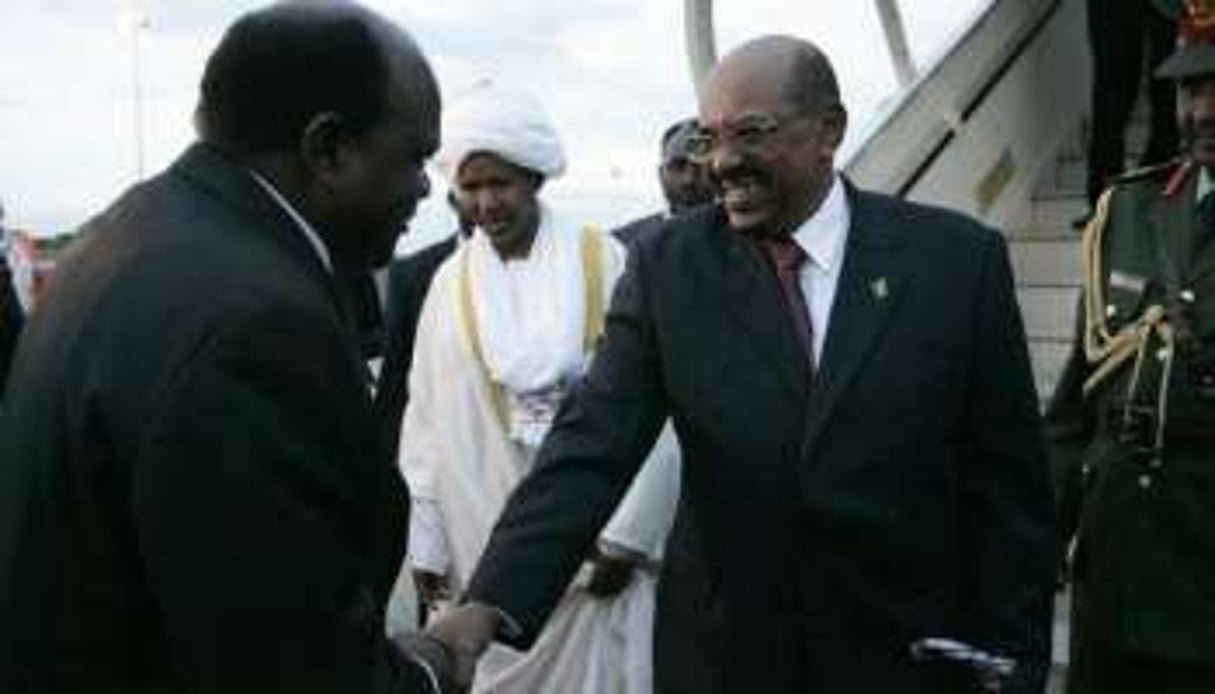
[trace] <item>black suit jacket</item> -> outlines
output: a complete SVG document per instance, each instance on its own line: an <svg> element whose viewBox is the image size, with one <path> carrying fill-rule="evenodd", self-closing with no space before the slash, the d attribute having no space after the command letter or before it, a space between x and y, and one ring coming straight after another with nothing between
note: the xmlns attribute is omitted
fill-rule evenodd
<svg viewBox="0 0 1215 694"><path fill-rule="evenodd" d="M0 252L0 407L2 407L3 397L8 370L19 334L24 322L24 317L6 260Z"/></svg>
<svg viewBox="0 0 1215 694"><path fill-rule="evenodd" d="M468 597L500 607L523 627L516 643L530 643L647 452L667 414L674 420L684 458L682 520L695 526L726 614L728 662L699 664L719 668L729 691L798 692L959 692L950 672L909 662L907 645L919 637L948 636L1028 662L1016 692L1040 689L1049 655L1053 577L1052 503L1033 382L1004 243L1000 235L956 214L851 190L852 226L823 355L811 388L801 348L782 306L777 281L752 242L728 229L720 209L706 209L676 220L634 245L608 315L606 338L582 386L563 408L533 470L510 499L470 586Z"/></svg>
<svg viewBox="0 0 1215 694"><path fill-rule="evenodd" d="M389 266L388 272L385 326L385 355L376 390L375 409L388 450L396 452L403 414L408 401L408 380L418 320L433 277L443 262L457 248L457 236L453 235L404 258L394 260Z"/></svg>
<svg viewBox="0 0 1215 694"><path fill-rule="evenodd" d="M639 218L613 230L612 234L623 244L630 246L641 237L658 232L662 227L668 216L662 213L654 213L649 215Z"/></svg>
<svg viewBox="0 0 1215 694"><path fill-rule="evenodd" d="M209 146L196 144L169 171L132 190L83 230L22 337L0 428L0 690L9 694L60 692L422 692L419 673L393 650L383 635L383 608L403 551L407 494L395 468L380 448L353 333L339 307L331 277L298 228L246 172Z"/></svg>

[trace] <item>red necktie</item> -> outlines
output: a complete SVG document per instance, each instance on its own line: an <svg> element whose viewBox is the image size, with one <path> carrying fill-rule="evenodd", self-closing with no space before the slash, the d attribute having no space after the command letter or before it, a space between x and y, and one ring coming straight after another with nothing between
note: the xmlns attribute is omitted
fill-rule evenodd
<svg viewBox="0 0 1215 694"><path fill-rule="evenodd" d="M810 315L800 281L800 269L808 258L804 250L791 238L765 239L763 245L774 265L786 308L790 316L794 329L806 355L807 363L813 372L814 365L813 330Z"/></svg>

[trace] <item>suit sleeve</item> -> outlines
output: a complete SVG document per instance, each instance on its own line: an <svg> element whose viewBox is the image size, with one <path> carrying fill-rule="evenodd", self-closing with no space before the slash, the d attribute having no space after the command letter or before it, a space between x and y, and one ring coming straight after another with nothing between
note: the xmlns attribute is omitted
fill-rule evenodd
<svg viewBox="0 0 1215 694"><path fill-rule="evenodd" d="M658 435L667 410L647 291L644 254L637 248L629 256L625 273L618 283L606 318L605 337L586 377L564 403L530 473L514 491L498 521L464 598L501 609L520 629L509 637L513 646L527 647L532 643L600 531L623 496Z"/></svg>
<svg viewBox="0 0 1215 694"><path fill-rule="evenodd" d="M392 502L385 475L371 474L373 427L366 395L353 364L349 344L328 320L304 310L280 309L255 315L204 345L164 389L156 418L150 422L134 466L129 503L146 580L163 616L166 642L183 688L195 692L425 692L424 675L389 643L383 634L384 540L367 537L370 528L368 507Z"/></svg>
<svg viewBox="0 0 1215 694"><path fill-rule="evenodd" d="M967 472L966 485L975 574L973 584L977 639L982 647L1013 656L1022 664L1010 692L1041 691L1049 667L1053 604L1055 542L1053 506L1045 445L1024 330L1016 300L1011 269L1002 236L987 246L985 267L972 322L972 339L977 349L973 363L971 427L975 451Z"/></svg>

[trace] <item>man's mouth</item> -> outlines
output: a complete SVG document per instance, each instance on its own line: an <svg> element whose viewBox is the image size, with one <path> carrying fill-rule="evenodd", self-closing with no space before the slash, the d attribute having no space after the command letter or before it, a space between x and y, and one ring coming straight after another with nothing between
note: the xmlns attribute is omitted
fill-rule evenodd
<svg viewBox="0 0 1215 694"><path fill-rule="evenodd" d="M766 189L760 180L753 176L745 176L722 181L721 185L722 201L727 210L742 212L750 211L761 201Z"/></svg>
<svg viewBox="0 0 1215 694"><path fill-rule="evenodd" d="M510 227L511 223L509 219L501 218L486 219L481 226L487 231L501 231Z"/></svg>

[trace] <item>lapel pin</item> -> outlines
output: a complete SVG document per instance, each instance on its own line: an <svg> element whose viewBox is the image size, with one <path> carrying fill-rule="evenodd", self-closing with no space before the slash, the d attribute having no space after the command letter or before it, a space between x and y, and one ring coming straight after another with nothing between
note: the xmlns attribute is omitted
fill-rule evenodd
<svg viewBox="0 0 1215 694"><path fill-rule="evenodd" d="M887 279L884 277L880 277L870 282L870 287L871 293L875 299L881 301L886 299L889 294L889 289Z"/></svg>

